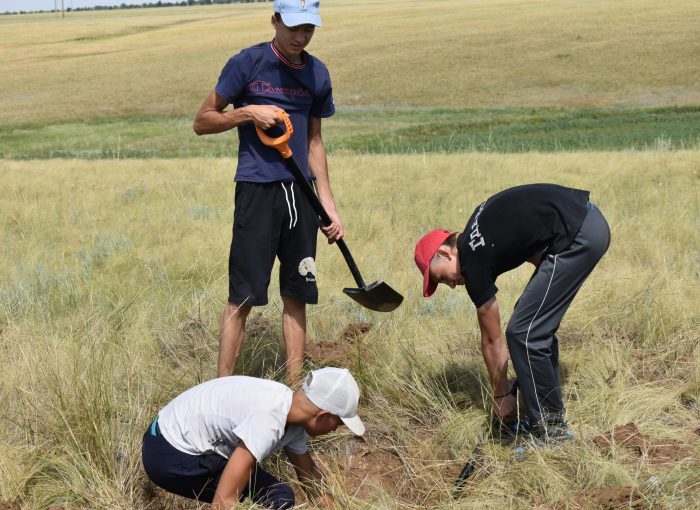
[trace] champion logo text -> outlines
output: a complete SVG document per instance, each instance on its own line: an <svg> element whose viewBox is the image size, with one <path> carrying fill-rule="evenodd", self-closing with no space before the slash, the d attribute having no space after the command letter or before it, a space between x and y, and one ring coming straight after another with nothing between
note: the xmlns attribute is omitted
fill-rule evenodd
<svg viewBox="0 0 700 510"><path fill-rule="evenodd" d="M250 82L249 89L252 93L262 95L283 95L293 97L310 97L311 93L307 90L303 88L297 88L275 87L270 82L257 80L259 81Z"/></svg>

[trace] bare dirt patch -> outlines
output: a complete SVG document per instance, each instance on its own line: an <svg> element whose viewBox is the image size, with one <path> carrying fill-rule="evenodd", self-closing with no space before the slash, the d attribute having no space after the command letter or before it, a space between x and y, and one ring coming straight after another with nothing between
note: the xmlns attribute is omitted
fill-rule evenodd
<svg viewBox="0 0 700 510"><path fill-rule="evenodd" d="M413 506L419 500L425 507L438 502L439 495L435 488L444 483L445 469L445 460L435 460L445 455L427 436L418 431L408 439L396 436L389 432L368 429L363 439L353 439L335 444L321 455L337 466L344 487L351 496L367 502L375 501L380 493Z"/></svg>
<svg viewBox="0 0 700 510"><path fill-rule="evenodd" d="M348 455L345 464L344 474L348 489L362 499L371 498L377 487L390 494L399 494L403 472L401 459L397 452L384 448L371 447L367 445L361 445Z"/></svg>
<svg viewBox="0 0 700 510"><path fill-rule="evenodd" d="M645 508L644 500L636 489L632 487L603 487L580 492L571 500L576 502L576 508L593 508L609 510ZM569 501L568 507L571 508Z"/></svg>
<svg viewBox="0 0 700 510"><path fill-rule="evenodd" d="M323 341L308 343L306 347L306 356L318 364L333 365L344 365L348 359L358 354L358 348L360 356L365 352L366 348L365 342L361 339L372 329L372 324L366 323L351 323L346 326L340 334L338 340L334 341Z"/></svg>
<svg viewBox="0 0 700 510"><path fill-rule="evenodd" d="M674 462L693 456L693 450L689 445L676 441L668 440L656 441L640 432L635 423L629 423L625 425L617 426L609 433L598 436L592 440L597 449L604 453L609 453L616 448L623 448L639 457L645 457L649 462L660 464Z"/></svg>

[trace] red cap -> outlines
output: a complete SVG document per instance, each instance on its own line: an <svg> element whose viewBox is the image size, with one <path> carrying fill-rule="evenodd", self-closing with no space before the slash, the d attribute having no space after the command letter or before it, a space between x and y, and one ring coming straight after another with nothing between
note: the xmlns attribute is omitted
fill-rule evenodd
<svg viewBox="0 0 700 510"><path fill-rule="evenodd" d="M449 236L453 233L443 229L435 229L422 237L417 243L415 248L414 259L417 266L423 275L423 297L429 297L434 293L437 287L437 283L430 281L430 262L440 247Z"/></svg>

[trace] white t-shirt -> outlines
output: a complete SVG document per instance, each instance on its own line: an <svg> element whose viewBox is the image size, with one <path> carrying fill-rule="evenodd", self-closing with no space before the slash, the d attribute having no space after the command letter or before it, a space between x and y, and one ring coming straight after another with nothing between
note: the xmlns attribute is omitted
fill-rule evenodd
<svg viewBox="0 0 700 510"><path fill-rule="evenodd" d="M230 376L211 380L198 385L182 393L163 408L158 415L158 424L162 435L173 447L185 453L196 455L215 452L227 459L241 440L259 463L271 453L285 447L293 453L299 454L307 452L307 434L303 427L295 425L287 425L286 420L292 401L293 390L282 384L274 381L243 376Z"/></svg>

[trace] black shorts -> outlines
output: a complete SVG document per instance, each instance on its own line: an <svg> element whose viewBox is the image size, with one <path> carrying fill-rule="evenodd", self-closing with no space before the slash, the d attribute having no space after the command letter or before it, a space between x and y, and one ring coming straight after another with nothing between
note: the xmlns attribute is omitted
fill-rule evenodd
<svg viewBox="0 0 700 510"><path fill-rule="evenodd" d="M279 280L280 294L310 304L316 304L318 300L315 259L319 218L296 182L276 182L268 183L236 182L235 204L232 240L229 259L229 303L240 305L260 306L268 303L267 291L275 258L280 260Z"/></svg>
<svg viewBox="0 0 700 510"><path fill-rule="evenodd" d="M195 455L182 452L173 447L161 434L156 420L149 427L143 436L142 451L142 462L147 475L152 482L169 492L198 501L211 503L215 494L222 474L228 460L214 452L199 455ZM240 497L241 502L247 497L264 508L271 508L279 510L293 508L294 504L294 494L291 488L263 469L256 463L255 469L247 486Z"/></svg>

